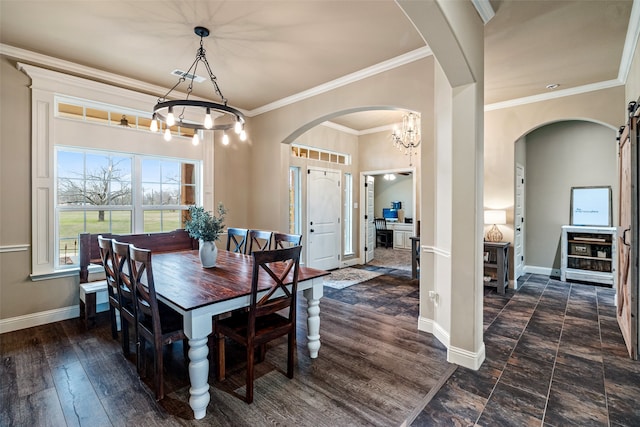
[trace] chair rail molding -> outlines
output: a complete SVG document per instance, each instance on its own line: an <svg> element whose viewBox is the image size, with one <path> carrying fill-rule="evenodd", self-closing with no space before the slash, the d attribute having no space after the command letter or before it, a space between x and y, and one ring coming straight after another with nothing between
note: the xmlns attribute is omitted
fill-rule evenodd
<svg viewBox="0 0 640 427"><path fill-rule="evenodd" d="M0 253L19 252L24 251L28 251L31 245L29 244L19 244L17 245L4 245L0 246Z"/></svg>

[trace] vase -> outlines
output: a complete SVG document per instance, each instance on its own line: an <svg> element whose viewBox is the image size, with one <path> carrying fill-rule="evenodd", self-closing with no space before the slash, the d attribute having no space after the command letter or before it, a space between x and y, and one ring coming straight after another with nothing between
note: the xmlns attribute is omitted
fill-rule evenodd
<svg viewBox="0 0 640 427"><path fill-rule="evenodd" d="M213 241L207 241L199 240L199 257L203 268L210 268L215 267L218 254L218 249Z"/></svg>

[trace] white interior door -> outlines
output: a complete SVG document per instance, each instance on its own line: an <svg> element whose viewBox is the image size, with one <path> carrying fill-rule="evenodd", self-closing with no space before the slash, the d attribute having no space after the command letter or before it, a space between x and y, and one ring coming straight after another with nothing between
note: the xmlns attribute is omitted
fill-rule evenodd
<svg viewBox="0 0 640 427"><path fill-rule="evenodd" d="M307 179L307 198L308 202L307 217L307 263L309 267L327 270L339 268L340 242L340 225L341 209L340 172L335 170L315 169L309 168Z"/></svg>
<svg viewBox="0 0 640 427"><path fill-rule="evenodd" d="M517 280L524 272L524 203L525 199L524 168L521 164L516 164L516 182L515 189L516 193L515 198L515 215L514 250L514 280L517 284Z"/></svg>
<svg viewBox="0 0 640 427"><path fill-rule="evenodd" d="M374 252L376 241L376 233L374 219L374 179L366 175L365 180L365 216L363 220L365 221L365 231L366 235L365 244L365 263L368 263L374 259Z"/></svg>

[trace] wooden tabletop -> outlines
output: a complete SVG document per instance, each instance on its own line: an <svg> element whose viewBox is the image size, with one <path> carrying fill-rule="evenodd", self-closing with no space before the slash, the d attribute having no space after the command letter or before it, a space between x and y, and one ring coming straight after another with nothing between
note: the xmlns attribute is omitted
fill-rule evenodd
<svg viewBox="0 0 640 427"><path fill-rule="evenodd" d="M152 254L152 267L155 286L158 294L186 311L192 310L207 305L232 299L250 294L253 264L253 256L219 250L215 268L202 268L197 250ZM324 276L331 273L325 271L301 266L299 272L299 282ZM268 289L272 281L265 275L260 276L259 290ZM292 279L291 272L288 284Z"/></svg>

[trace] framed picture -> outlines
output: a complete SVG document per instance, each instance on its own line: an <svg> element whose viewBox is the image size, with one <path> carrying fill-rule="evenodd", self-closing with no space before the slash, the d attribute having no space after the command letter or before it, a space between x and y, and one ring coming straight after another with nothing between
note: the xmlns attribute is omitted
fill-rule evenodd
<svg viewBox="0 0 640 427"><path fill-rule="evenodd" d="M612 215L611 186L603 186L601 187L571 187L571 211L570 224L576 226L612 226Z"/></svg>

